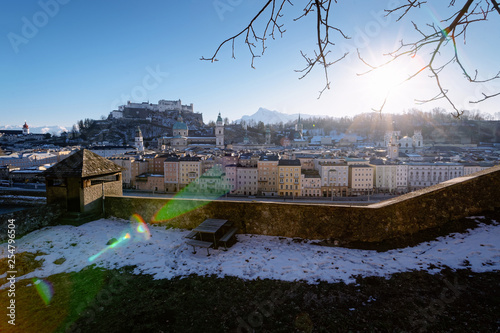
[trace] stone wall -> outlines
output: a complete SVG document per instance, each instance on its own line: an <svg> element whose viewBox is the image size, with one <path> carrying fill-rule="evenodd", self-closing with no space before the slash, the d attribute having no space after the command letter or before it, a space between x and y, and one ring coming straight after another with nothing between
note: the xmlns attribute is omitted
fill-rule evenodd
<svg viewBox="0 0 500 333"><path fill-rule="evenodd" d="M51 225L54 225L56 220L60 217L63 211L59 205L54 204L50 205L43 205L14 212L0 215L0 233L0 243L8 239L7 227L9 219L15 220L14 225L15 223L16 238L35 230Z"/></svg>
<svg viewBox="0 0 500 333"><path fill-rule="evenodd" d="M103 184L97 184L80 190L80 195L81 205L83 208L83 212L102 211L102 196ZM104 190L105 196L110 195L121 196L123 192L122 187L121 181L113 181L104 183Z"/></svg>
<svg viewBox="0 0 500 333"><path fill-rule="evenodd" d="M66 209L67 203L67 190L66 186L48 186L47 185L46 190L47 203L50 204L56 203L60 203L64 209Z"/></svg>
<svg viewBox="0 0 500 333"><path fill-rule="evenodd" d="M324 204L260 202L258 201L246 202L216 200L212 201L181 199L166 199L135 197L124 197L112 196L105 199L105 215L128 219L133 214L140 214L148 223L164 223L174 227L192 229L207 218L218 218L232 220L242 233L247 233L313 239L336 239L346 242L358 241L373 242L396 238L402 235L412 234L418 231L442 225L446 222L500 208L500 165L469 176L459 178L389 200L363 207L354 207Z"/></svg>

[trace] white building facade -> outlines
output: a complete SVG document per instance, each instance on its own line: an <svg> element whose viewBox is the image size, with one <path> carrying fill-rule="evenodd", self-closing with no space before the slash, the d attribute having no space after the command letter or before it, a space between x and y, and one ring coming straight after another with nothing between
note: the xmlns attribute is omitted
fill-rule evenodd
<svg viewBox="0 0 500 333"><path fill-rule="evenodd" d="M456 163L408 163L408 186L409 190L416 190L437 184L454 178L464 176L464 165Z"/></svg>

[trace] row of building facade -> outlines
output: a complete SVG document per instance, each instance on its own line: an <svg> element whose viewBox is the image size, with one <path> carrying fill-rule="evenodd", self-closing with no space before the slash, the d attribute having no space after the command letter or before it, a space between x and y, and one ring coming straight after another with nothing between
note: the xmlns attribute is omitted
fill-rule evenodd
<svg viewBox="0 0 500 333"><path fill-rule="evenodd" d="M489 167L488 165L442 162L431 163L425 162L397 163L379 159L345 158L306 158L302 157L287 159L274 155L238 155L233 153L222 156L183 156L154 154L140 158L130 157L114 157L109 159L124 168L123 181L125 187L150 191L177 193L181 191L199 193L226 193L250 196L321 197L344 196L370 194L375 192L404 193L433 185L458 177L465 176Z"/></svg>

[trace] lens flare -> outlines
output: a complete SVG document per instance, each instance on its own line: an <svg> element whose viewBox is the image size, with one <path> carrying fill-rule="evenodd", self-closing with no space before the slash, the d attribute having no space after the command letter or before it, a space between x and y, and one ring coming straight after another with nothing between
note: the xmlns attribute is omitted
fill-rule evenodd
<svg viewBox="0 0 500 333"><path fill-rule="evenodd" d="M126 241L131 238L131 236L127 231L127 233L111 244L107 246L107 247L100 251L96 254L88 258L89 262L91 262L98 258L99 257L104 253L110 249L112 249L118 246Z"/></svg>
<svg viewBox="0 0 500 333"><path fill-rule="evenodd" d="M46 306L50 303L54 293L52 284L46 280L34 278L32 280L37 291L39 295L45 304Z"/></svg>
<svg viewBox="0 0 500 333"><path fill-rule="evenodd" d="M208 204L226 194L232 189L231 183L227 180L226 175L221 166L214 166L178 193L159 210L152 219L152 222L164 222ZM174 200L176 199L187 199L185 200Z"/></svg>
<svg viewBox="0 0 500 333"><path fill-rule="evenodd" d="M137 224L136 228L135 228L138 234L142 235L145 240L149 240L151 238L151 234L149 229L143 218L138 214L133 214L131 218L132 219L132 223L136 222Z"/></svg>

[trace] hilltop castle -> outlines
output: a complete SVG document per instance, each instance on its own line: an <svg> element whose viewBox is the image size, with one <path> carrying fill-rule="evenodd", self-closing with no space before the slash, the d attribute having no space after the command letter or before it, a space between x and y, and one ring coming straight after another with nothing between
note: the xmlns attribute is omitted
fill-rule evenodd
<svg viewBox="0 0 500 333"><path fill-rule="evenodd" d="M178 100L159 100L157 105L149 102L135 103L128 101L126 105L122 105L118 107L118 110L111 111L111 116L116 119L125 118L139 118L143 115L149 114L151 112L165 112L172 111L183 112L187 112L194 113L194 108L192 103L189 105L183 105L180 99Z"/></svg>

